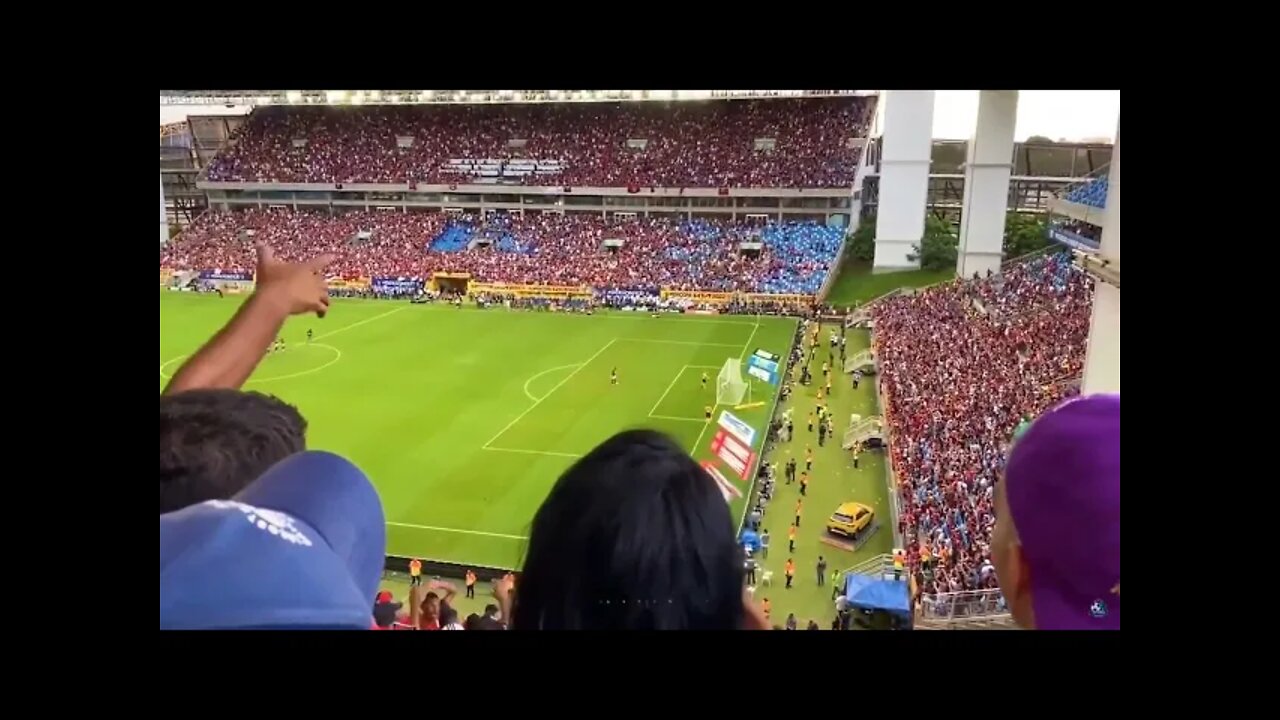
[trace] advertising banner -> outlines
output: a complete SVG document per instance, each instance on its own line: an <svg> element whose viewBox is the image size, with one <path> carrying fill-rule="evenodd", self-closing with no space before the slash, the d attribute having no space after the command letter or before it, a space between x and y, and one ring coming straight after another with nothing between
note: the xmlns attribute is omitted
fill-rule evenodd
<svg viewBox="0 0 1280 720"><path fill-rule="evenodd" d="M749 447L753 446L756 432L752 427L726 410L722 412L718 421L719 426L731 433L743 443Z"/></svg>
<svg viewBox="0 0 1280 720"><path fill-rule="evenodd" d="M732 434L722 429L717 431L710 446L711 451L735 472L742 480L746 479L754 459L754 455L749 446L745 445Z"/></svg>
<svg viewBox="0 0 1280 720"><path fill-rule="evenodd" d="M711 292L687 291L663 289L660 296L664 299L686 299L694 302L720 304L725 304L733 299L735 293L725 292Z"/></svg>
<svg viewBox="0 0 1280 720"><path fill-rule="evenodd" d="M244 272L213 270L200 271L200 280L219 281L253 282L254 277L253 272Z"/></svg>
<svg viewBox="0 0 1280 720"><path fill-rule="evenodd" d="M513 294L519 297L590 297L594 293L589 286L576 286L533 284L477 283L472 283L469 287L469 293L494 293Z"/></svg>
<svg viewBox="0 0 1280 720"><path fill-rule="evenodd" d="M423 281L417 278L401 277L374 277L371 286L374 291L382 294L395 295L416 294L423 289Z"/></svg>
<svg viewBox="0 0 1280 720"><path fill-rule="evenodd" d="M731 503L734 498L743 498L743 493L738 488L715 467L713 463L705 461L700 464L713 479L719 488L726 503Z"/></svg>

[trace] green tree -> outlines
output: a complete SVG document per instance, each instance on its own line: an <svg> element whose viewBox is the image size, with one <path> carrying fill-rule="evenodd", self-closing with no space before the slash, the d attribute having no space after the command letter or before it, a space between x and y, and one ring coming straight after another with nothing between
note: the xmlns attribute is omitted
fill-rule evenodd
<svg viewBox="0 0 1280 720"><path fill-rule="evenodd" d="M932 215L927 215L924 232L921 243L913 247L914 255L908 255L908 261L919 261L922 269L929 270L941 270L955 267L957 262L958 237L948 223Z"/></svg>
<svg viewBox="0 0 1280 720"><path fill-rule="evenodd" d="M1047 230L1044 215L1036 215L1025 213L1009 212L1006 218L1003 245L1003 251L1006 258L1016 258L1041 249L1047 246L1051 243L1047 235Z"/></svg>
<svg viewBox="0 0 1280 720"><path fill-rule="evenodd" d="M870 262L874 260L874 238L876 218L872 215L862 219L857 230L849 235L846 245L846 254L847 260L863 262Z"/></svg>

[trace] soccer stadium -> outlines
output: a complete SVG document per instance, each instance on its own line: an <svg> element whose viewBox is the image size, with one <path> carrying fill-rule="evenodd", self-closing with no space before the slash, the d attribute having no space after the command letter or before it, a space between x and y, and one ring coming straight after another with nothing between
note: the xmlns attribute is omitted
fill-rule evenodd
<svg viewBox="0 0 1280 720"><path fill-rule="evenodd" d="M934 137L940 91L797 90L689 91L161 91L160 182L161 629L1119 629L1119 93L1104 124L1114 137L1052 140L1023 125L1031 91L970 91L977 104L964 141Z"/></svg>

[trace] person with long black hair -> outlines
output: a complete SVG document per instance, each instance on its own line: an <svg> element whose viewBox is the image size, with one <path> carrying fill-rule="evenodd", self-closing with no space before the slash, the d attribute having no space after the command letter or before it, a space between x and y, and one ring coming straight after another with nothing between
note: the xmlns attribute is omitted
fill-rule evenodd
<svg viewBox="0 0 1280 720"><path fill-rule="evenodd" d="M744 583L744 555L736 540L730 511L714 479L668 436L651 430L629 430L611 437L575 463L559 478L533 519L528 548L513 603L511 629L695 630L768 628L762 612L748 599Z"/></svg>

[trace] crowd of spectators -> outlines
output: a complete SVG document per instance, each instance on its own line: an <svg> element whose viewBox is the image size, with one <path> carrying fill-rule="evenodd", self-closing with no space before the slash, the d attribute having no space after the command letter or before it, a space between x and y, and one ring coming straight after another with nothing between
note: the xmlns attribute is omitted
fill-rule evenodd
<svg viewBox="0 0 1280 720"><path fill-rule="evenodd" d="M911 570L925 594L995 586L997 564L1016 620L1025 629L1119 629L1119 396L1094 396L1028 421L1063 398L1062 379L1081 372L1093 285L1063 254L1031 260L985 280L960 281L884 301L875 311L880 359ZM306 449L306 423L295 407L242 389L289 316L330 311L324 271L335 259L328 254L288 263L259 243L255 288L238 312L176 371L161 395L160 625L164 629L373 629L404 624L400 605L379 588L386 552L386 516L374 485L359 467L336 454ZM463 623L449 601L456 591L449 582L416 583L410 594L409 629L766 630L769 608L755 601L746 582L754 570L735 535L731 513L718 486L678 442L653 430L628 430L599 444L560 475L533 518L519 578L509 573L493 585L494 604ZM992 492L1015 427L1022 433L997 494ZM816 568L820 582L827 567L820 555ZM992 554L995 506L1001 507Z"/></svg>
<svg viewBox="0 0 1280 720"><path fill-rule="evenodd" d="M811 98L680 103L584 103L572 104L258 108L208 167L209 181L464 184L476 178L447 164L458 159L559 161L560 173L503 176L503 181L543 185L626 187L838 187L852 184L860 152L847 141L866 136L875 102L867 98ZM773 139L772 150L756 149L757 139ZM399 138L413 138L405 148Z"/></svg>
<svg viewBox="0 0 1280 720"><path fill-rule="evenodd" d="M906 539L909 566L925 595L997 587L990 536L995 522L994 483L1006 460L1009 441L1016 426L1057 403L1073 389L1069 380L1082 373L1092 300L1092 280L1071 264L1067 254L1038 257L991 277L974 281L959 281L886 300L875 307L876 339L901 511L899 527Z"/></svg>
<svg viewBox="0 0 1280 720"><path fill-rule="evenodd" d="M1096 243L1101 241L1102 228L1096 225L1090 223L1068 219L1064 219L1055 223L1051 227L1057 230L1073 234L1091 242Z"/></svg>
<svg viewBox="0 0 1280 720"><path fill-rule="evenodd" d="M672 289L816 294L835 263L844 229L807 222L772 223L761 227L727 221L656 218L606 219L594 214L540 214L449 217L441 213L362 211L334 215L283 209L254 210L204 214L175 240L161 248L161 267L196 270L251 271L254 263L253 243L260 240L271 243L284 260L331 253L337 256L329 272L339 277L429 277L436 272L468 273L479 282L587 285L600 289ZM741 242L758 239L764 244L760 251L741 251ZM605 248L605 240L621 240L621 247Z"/></svg>

